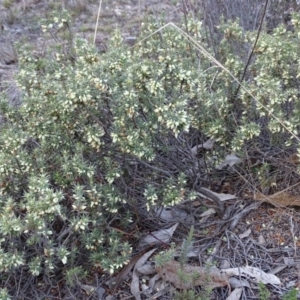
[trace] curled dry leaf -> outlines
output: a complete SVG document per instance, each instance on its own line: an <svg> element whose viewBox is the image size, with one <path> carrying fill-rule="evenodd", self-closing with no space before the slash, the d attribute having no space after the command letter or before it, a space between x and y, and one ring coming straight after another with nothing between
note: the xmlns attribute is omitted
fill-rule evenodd
<svg viewBox="0 0 300 300"><path fill-rule="evenodd" d="M263 245L267 244L266 243L266 241L263 235L261 233L258 238L258 244Z"/></svg>
<svg viewBox="0 0 300 300"><path fill-rule="evenodd" d="M225 159L220 165L215 168L219 170L220 170L226 167L227 166L231 167L232 166L234 165L242 162L242 160L235 155L233 154L229 154L231 155L226 155Z"/></svg>
<svg viewBox="0 0 300 300"><path fill-rule="evenodd" d="M85 291L86 295L91 296L93 294L98 296L98 299L102 299L106 292L106 290L102 287L101 286L97 287L91 285L83 284L80 282L79 281L79 285L81 289ZM90 298L89 296L88 298Z"/></svg>
<svg viewBox="0 0 300 300"><path fill-rule="evenodd" d="M241 234L239 236L240 239L242 239L249 236L251 233L251 229L249 229L247 230Z"/></svg>
<svg viewBox="0 0 300 300"><path fill-rule="evenodd" d="M142 265L143 266L137 268L137 271L142 274L145 275L150 275L156 273L154 266L153 266L150 264L146 264Z"/></svg>
<svg viewBox="0 0 300 300"><path fill-rule="evenodd" d="M284 257L283 260L285 265L290 266L288 267L293 266L296 264L296 263L294 259L289 257Z"/></svg>
<svg viewBox="0 0 300 300"><path fill-rule="evenodd" d="M88 296L89 295L92 294L97 289L93 286L82 284L80 284L80 288L84 290Z"/></svg>
<svg viewBox="0 0 300 300"><path fill-rule="evenodd" d="M156 231L150 233L152 234L149 234L141 240L138 247L141 248L145 247L145 246L162 244L163 243L167 243L171 240L172 236L178 225L178 223L167 229L163 229Z"/></svg>
<svg viewBox="0 0 300 300"><path fill-rule="evenodd" d="M150 278L148 286L149 286L149 291L151 291L151 294L155 288L156 285L160 283L157 281L161 280L159 274L155 274L152 278Z"/></svg>
<svg viewBox="0 0 300 300"><path fill-rule="evenodd" d="M208 198L213 200L212 197L214 196L218 198L220 202L221 201L226 201L238 198L236 196L231 194L217 193L210 190L206 188L202 187L201 186L200 192L196 193L199 195L204 198Z"/></svg>
<svg viewBox="0 0 300 300"><path fill-rule="evenodd" d="M172 260L162 266L158 267L157 270L158 274L162 277L164 281L167 281L173 284L176 288L181 289L190 289L195 286L199 286L203 285L208 286L211 288L222 287L229 285L229 281L230 275L215 267L209 268L188 265L184 265L182 271L190 280L183 281L179 275L177 271L181 270L181 266L179 262Z"/></svg>
<svg viewBox="0 0 300 300"><path fill-rule="evenodd" d="M166 206L168 207L161 207L156 209L155 211L155 215L165 221L182 221L186 219L188 215L188 213L184 210L176 207L172 207Z"/></svg>
<svg viewBox="0 0 300 300"><path fill-rule="evenodd" d="M153 295L151 299L162 299L159 297L161 297L166 294L170 292L171 288L170 285L164 286L162 283L162 287L157 289L159 291Z"/></svg>
<svg viewBox="0 0 300 300"><path fill-rule="evenodd" d="M135 265L132 276L132 280L130 288L131 290L132 295L134 296L136 300L140 300L141 299L140 295L141 293L139 285L139 277L140 273L137 270L142 267L149 258L156 250L156 248L149 251L139 258Z"/></svg>
<svg viewBox="0 0 300 300"><path fill-rule="evenodd" d="M213 208L211 208L205 211L201 214L199 215L202 217L204 217L212 215L216 213L216 210Z"/></svg>
<svg viewBox="0 0 300 300"><path fill-rule="evenodd" d="M230 295L225 299L227 300L239 300L241 297L243 290L242 288L236 288L236 289L232 291Z"/></svg>
<svg viewBox="0 0 300 300"><path fill-rule="evenodd" d="M230 268L230 263L227 259L223 259L222 261L221 259L220 265L220 269L223 269Z"/></svg>
<svg viewBox="0 0 300 300"><path fill-rule="evenodd" d="M198 151L198 149L205 148L203 149L209 150L213 148L215 140L214 138L211 138L207 140L207 141L202 144L198 144L193 147L192 147L190 151L191 151L192 155L196 156Z"/></svg>
<svg viewBox="0 0 300 300"><path fill-rule="evenodd" d="M250 288L250 285L248 281L244 279L240 279L235 277L231 277L230 280L230 286L233 288L247 287Z"/></svg>

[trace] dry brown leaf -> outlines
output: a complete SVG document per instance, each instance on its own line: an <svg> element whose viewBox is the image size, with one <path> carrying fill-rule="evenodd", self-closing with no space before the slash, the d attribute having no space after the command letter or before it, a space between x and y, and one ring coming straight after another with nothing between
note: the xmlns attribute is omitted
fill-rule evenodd
<svg viewBox="0 0 300 300"><path fill-rule="evenodd" d="M297 206L300 206L300 196L296 195L293 195L287 192L278 192L278 193L271 195L265 195L261 193L255 193L253 199L257 201L267 202L277 207Z"/></svg>
<svg viewBox="0 0 300 300"><path fill-rule="evenodd" d="M288 159L284 160L284 161L292 164L297 165L300 163L300 161L299 157L297 153L294 153L290 155Z"/></svg>
<svg viewBox="0 0 300 300"><path fill-rule="evenodd" d="M158 273L164 281L167 281L173 284L176 288L181 289L190 289L195 286L199 286L203 285L208 286L211 288L221 287L228 286L230 277L227 273L222 271L215 267L209 269L209 268L188 265L184 265L182 271L190 278L195 278L195 280L188 280L185 282L183 282L178 274L178 271L181 270L181 266L179 262L172 260L163 266L156 269Z"/></svg>
<svg viewBox="0 0 300 300"><path fill-rule="evenodd" d="M223 269L222 272L226 273L229 276L240 276L248 278L251 278L257 282L261 282L265 284L281 284L280 279L276 276L272 274L268 273L266 273L262 270L258 268L254 267L246 266L245 267L231 268L227 269Z"/></svg>

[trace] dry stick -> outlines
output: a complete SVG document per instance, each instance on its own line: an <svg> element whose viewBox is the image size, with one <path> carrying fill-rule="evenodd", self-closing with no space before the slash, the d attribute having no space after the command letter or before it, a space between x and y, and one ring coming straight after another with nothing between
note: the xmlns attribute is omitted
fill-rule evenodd
<svg viewBox="0 0 300 300"><path fill-rule="evenodd" d="M141 32L141 0L139 0L138 7L138 11L139 25L139 32Z"/></svg>
<svg viewBox="0 0 300 300"><path fill-rule="evenodd" d="M294 229L294 225L292 216L290 216L290 226L291 224L290 228L292 236L294 247L294 256L296 259L297 255L297 248L295 236Z"/></svg>
<svg viewBox="0 0 300 300"><path fill-rule="evenodd" d="M264 21L269 0L266 0L262 17L259 27L257 35L256 34L256 39L254 43L249 56L242 75L240 81L241 82L243 81L246 74L246 72L250 63L252 57L256 46L260 35L261 34L262 26ZM234 92L233 98L234 100L237 96L241 85L238 85L238 86L235 93Z"/></svg>
<svg viewBox="0 0 300 300"><path fill-rule="evenodd" d="M211 199L217 204L217 208L216 208L218 213L220 217L223 217L224 213L224 204L214 193L207 189L200 187L196 187L196 190L200 192L202 194L210 199Z"/></svg>
<svg viewBox="0 0 300 300"><path fill-rule="evenodd" d="M95 45L97 31L100 15L102 3L102 0L99 0L99 5L98 10L96 23L95 27L94 36L93 45Z"/></svg>

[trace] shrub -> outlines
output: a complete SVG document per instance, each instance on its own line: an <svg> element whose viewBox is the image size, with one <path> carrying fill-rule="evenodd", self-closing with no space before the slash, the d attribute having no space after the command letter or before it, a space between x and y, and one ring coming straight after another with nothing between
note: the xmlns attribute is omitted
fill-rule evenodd
<svg viewBox="0 0 300 300"><path fill-rule="evenodd" d="M271 34L264 33L255 50L255 58L251 63L243 84L255 97L241 89L236 95L238 84L226 71L217 67L197 49L193 49L189 41L174 27L168 27L156 34L152 34L161 25L153 23L143 24L143 36L149 36L132 48L125 47L118 32L112 39L108 52L100 56L85 40L69 38L60 48L52 48L44 58L33 56L29 48L20 50L18 80L22 95L22 105L11 107L3 95L1 103L1 111L5 121L1 128L0 147L1 214L0 219L0 269L2 273L17 276L21 269L23 276L42 277L50 284L64 278L69 286L85 278L87 271L94 267L113 273L126 262L131 252L131 246L122 233L130 229L132 220L147 216L153 205L173 205L187 198L192 199L194 194L191 184L198 178L187 171L195 164L188 149L210 137L216 140L214 156L221 160L228 151L242 152L251 142L263 147L263 134L269 133L268 146L297 143L296 139L287 139L286 129L271 116L279 118L292 133L298 133L299 109L297 86L299 82L298 50L299 16L293 15L294 32L288 32L281 25ZM225 67L234 75L241 74L245 65L246 53L234 53L234 49L249 49L255 38L255 32L243 32L236 22L220 25L224 37L218 49ZM206 44L201 22L190 19L187 24L191 39ZM68 18L56 18L43 29L56 27L68 31ZM219 162L215 161L205 167L205 173Z"/></svg>

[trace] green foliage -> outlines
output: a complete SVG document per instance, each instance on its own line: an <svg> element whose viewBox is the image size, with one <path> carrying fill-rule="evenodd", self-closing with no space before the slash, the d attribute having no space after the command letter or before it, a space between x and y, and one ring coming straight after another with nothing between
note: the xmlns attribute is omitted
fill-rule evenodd
<svg viewBox="0 0 300 300"><path fill-rule="evenodd" d="M294 288L287 293L288 294L283 295L283 300L296 300L297 298L298 293L298 289Z"/></svg>
<svg viewBox="0 0 300 300"><path fill-rule="evenodd" d="M100 56L92 45L81 39L74 39L70 30L68 17L64 11L43 24L43 29L64 38L65 43L56 45L42 58L35 57L27 47L20 48L18 85L22 92L22 105L13 108L3 95L1 99L1 113L5 121L1 126L0 145L0 244L0 272L9 273L22 269L23 273L35 277L43 274L51 282L57 273L63 274L69 285L84 277L85 272L96 266L113 273L128 261L132 248L121 233L130 227L133 215L138 216L157 205L174 205L195 194L188 189L188 164L179 164L186 161L186 157L179 156L187 150L192 132L200 132L202 136L215 138L215 156L220 158L229 151L242 151L250 142L259 144L261 135L267 131L269 146L296 143L294 139L288 138L283 126L272 115L282 120L285 127L297 134L300 117L300 105L297 92L299 81L299 15L293 15L294 33L279 27L271 34L263 33L255 50L255 58L250 65L244 85L253 94L254 98L242 89L237 90L238 85L227 72L212 65L211 61L196 50L192 50L189 42L175 28L168 28L141 41L133 48L125 47L119 32L112 38L108 52ZM236 21L219 26L224 35L218 53L224 66L237 77L243 72L246 54L233 52L236 48L249 50L256 36L255 32L243 32ZM206 41L201 22L190 19L187 23L189 33L195 41ZM149 23L142 26L142 35L147 36L159 28L159 24ZM191 240L192 232L184 245L181 260L185 261L186 250Z"/></svg>
<svg viewBox="0 0 300 300"><path fill-rule="evenodd" d="M259 293L259 299L262 300L268 300L271 294L269 290L267 288L265 284L261 282L260 281L258 285Z"/></svg>
<svg viewBox="0 0 300 300"><path fill-rule="evenodd" d="M195 295L195 292L191 290L187 291L185 291L177 292L175 294L175 298L173 299L178 300L204 300L209 298L205 298Z"/></svg>
<svg viewBox="0 0 300 300"><path fill-rule="evenodd" d="M9 295L7 289L5 288L1 289L0 290L0 300L8 300L12 299Z"/></svg>
<svg viewBox="0 0 300 300"><path fill-rule="evenodd" d="M68 285L72 287L73 286L77 285L79 281L85 279L85 278L87 275L87 271L83 270L83 268L79 266L77 267L75 267L66 271L66 281Z"/></svg>
<svg viewBox="0 0 300 300"><path fill-rule="evenodd" d="M157 267L161 267L162 266L173 259L176 249L174 244L171 244L171 248L167 251L164 251L155 256L155 264Z"/></svg>
<svg viewBox="0 0 300 300"><path fill-rule="evenodd" d="M187 239L183 241L180 257L180 263L182 267L186 262L188 258L188 254L189 248L192 244L192 241L194 233L194 226L191 226Z"/></svg>
<svg viewBox="0 0 300 300"><path fill-rule="evenodd" d="M7 9L11 8L11 6L12 6L14 1L12 0L4 0L3 2L3 6Z"/></svg>

